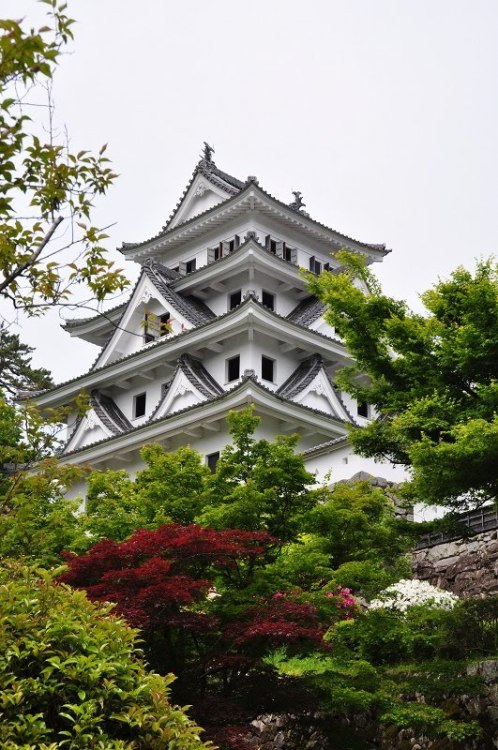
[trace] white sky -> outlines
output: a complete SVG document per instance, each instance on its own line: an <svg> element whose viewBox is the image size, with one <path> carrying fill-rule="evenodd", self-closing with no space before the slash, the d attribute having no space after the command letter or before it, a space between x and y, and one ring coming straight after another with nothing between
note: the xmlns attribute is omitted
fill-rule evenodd
<svg viewBox="0 0 498 750"><path fill-rule="evenodd" d="M196 164L204 139L214 145L216 165L242 179L256 174L263 188L288 203L293 189L302 191L309 215L346 234L367 242L385 242L393 251L377 269L386 291L418 307L418 294L461 264L471 267L476 257L490 255L498 249L496 210L498 171L498 3L494 0L318 0L253 0L249 4L225 0L176 2L153 0L70 0L68 13L78 20L72 52L63 62L55 82L56 119L68 125L73 147L97 149L104 142L120 176L116 185L98 206L97 219L103 225L115 222L109 246L115 248L125 241L140 241L156 233L178 200ZM59 331L57 314L23 324L22 338L37 348L35 362L51 369L59 382L87 370L98 349ZM40 18L40 7L32 0L1 0L1 16Z"/></svg>

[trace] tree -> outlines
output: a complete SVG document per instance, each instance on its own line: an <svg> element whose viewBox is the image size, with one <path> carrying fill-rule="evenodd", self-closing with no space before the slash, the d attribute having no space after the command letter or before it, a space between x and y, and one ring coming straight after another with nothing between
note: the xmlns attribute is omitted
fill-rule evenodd
<svg viewBox="0 0 498 750"><path fill-rule="evenodd" d="M67 303L76 286L84 287L92 299L100 300L124 287L127 282L108 257L102 243L107 235L91 223L91 211L94 198L105 193L115 178L103 146L96 156L85 150L73 153L65 142L58 142L54 126L51 87L55 72L65 48L72 38L72 20L65 15L66 4L57 0L42 0L48 7L48 24L37 30L26 30L22 22L0 19L0 270L3 276L0 282L0 295L29 314L37 314L52 305ZM36 96L41 89L45 96L46 123L33 119L25 111L33 111L32 104L41 105Z"/></svg>
<svg viewBox="0 0 498 750"><path fill-rule="evenodd" d="M31 356L33 349L21 342L18 335L9 332L7 328L0 325L0 387L8 398L15 398L20 392L42 390L52 386L53 382L49 371L44 368L33 368L31 364Z"/></svg>
<svg viewBox="0 0 498 750"><path fill-rule="evenodd" d="M114 616L110 605L97 607L89 602L83 593L70 590L62 585L55 586L48 574L11 563L0 571L0 684L2 695L0 710L0 744L5 750L46 748L51 750L87 748L123 750L167 750L173 747L183 750L208 748L200 739L201 730L190 721L183 710L169 704L168 697L172 675L165 678L146 671L136 644L136 632Z"/></svg>
<svg viewBox="0 0 498 750"><path fill-rule="evenodd" d="M148 647L148 655L155 668L165 672L171 670L182 679L187 669L198 668L205 657L207 648L205 641L218 626L218 620L209 611L209 592L216 582L218 589L225 587L243 589L254 574L254 569L267 558L276 542L265 532L253 532L234 530L217 531L193 525L165 524L154 531L138 530L128 540L118 543L107 540L99 542L85 555L67 557L69 569L59 579L73 587L84 588L91 600L116 602L118 613L124 616L131 625L140 627Z"/></svg>
<svg viewBox="0 0 498 750"><path fill-rule="evenodd" d="M295 539L299 532L299 525L302 514L314 506L322 496L322 490L309 489L317 482L315 476L306 470L302 456L295 451L299 436L278 436L271 442L264 439L255 440L254 433L260 421L251 407L240 411L230 411L226 419L234 442L226 446L221 455L214 474L205 494L205 508L198 518L200 523L219 528L263 529L284 541Z"/></svg>
<svg viewBox="0 0 498 750"><path fill-rule="evenodd" d="M340 257L344 264L342 272L336 275L327 272L309 282L311 290L327 304L327 320L338 328L356 364L343 370L338 377L338 384L360 401L374 405L378 416L366 427L352 430L351 438L356 449L363 455L386 459L412 468L412 479L408 488L411 495L422 501L460 508L496 499L498 495L498 473L496 459L498 445L498 268L493 260L479 262L474 273L459 267L448 280L439 282L422 296L426 315L412 313L405 303L384 295L375 279L360 258L343 251ZM368 292L358 284L357 279L362 281Z"/></svg>

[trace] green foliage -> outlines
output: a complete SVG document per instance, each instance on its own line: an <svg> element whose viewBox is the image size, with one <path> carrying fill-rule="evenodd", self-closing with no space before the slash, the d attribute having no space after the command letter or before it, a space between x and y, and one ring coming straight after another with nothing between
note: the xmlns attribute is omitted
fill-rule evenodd
<svg viewBox="0 0 498 750"><path fill-rule="evenodd" d="M27 750L93 748L123 750L161 750L189 750L206 747L199 738L200 731L187 717L182 709L169 705L168 694L172 676L165 678L146 672L135 643L136 633L114 617L109 606L98 608L88 602L82 592L72 592L63 586L54 586L49 575L43 572L10 565L0 572L0 745L7 750L21 747Z"/></svg>
<svg viewBox="0 0 498 750"><path fill-rule="evenodd" d="M482 678L467 675L467 662L447 661L432 658L438 650L434 642L423 650L424 638L431 638L431 630L440 630L439 650L443 650L443 637L448 631L444 626L447 612L423 611L419 608L416 617L411 620L399 613L374 611L363 614L355 620L338 622L329 633L333 656L323 658L316 655L304 658L288 657L284 650L273 654L266 660L283 675L298 677L317 691L322 708L337 715L352 719L361 715L375 718L384 725L407 729L431 737L443 737L457 741L480 736L482 729L476 721L467 721L465 713L453 699L460 695L479 697L484 688ZM406 657L413 660L410 664L403 661Z"/></svg>
<svg viewBox="0 0 498 750"><path fill-rule="evenodd" d="M309 281L311 290L327 304L327 320L339 328L356 364L342 371L338 379L339 385L359 400L373 404L380 416L365 428L353 430L351 437L357 450L364 455L383 458L413 467L413 480L408 488L411 495L427 502L455 507L497 498L498 494L498 477L495 460L498 443L498 268L493 260L479 262L474 273L459 267L447 281L441 281L422 296L427 312L425 316L412 313L403 302L387 297L359 258L342 251L343 273L326 273ZM354 281L359 277L365 282L368 293Z"/></svg>
<svg viewBox="0 0 498 750"><path fill-rule="evenodd" d="M260 421L249 408L238 412L229 412L227 420L234 443L224 449L206 493L206 509L199 517L200 523L217 528L241 528L251 530L266 530L283 541L295 540L299 532L302 514L315 506L322 493L308 488L316 483L315 477L306 470L301 456L295 452L298 436L277 436L273 442L262 439L256 440L252 435Z"/></svg>
<svg viewBox="0 0 498 750"><path fill-rule="evenodd" d="M11 557L37 563L49 567L60 562L60 553L70 547L79 548L78 542L83 533L80 520L75 513L79 504L68 502L64 495L73 482L85 475L83 469L67 465L59 465L55 459L47 457L53 448L55 437L52 428L28 402L18 410L0 398L0 557Z"/></svg>
<svg viewBox="0 0 498 750"><path fill-rule="evenodd" d="M24 23L8 19L0 20L0 197L0 268L3 278L0 284L0 295L12 301L16 308L24 308L28 314L35 314L54 304L65 304L78 284L83 286L93 299L99 300L123 288L128 282L108 258L103 243L107 235L91 224L91 212L94 198L105 193L116 177L105 154L105 145L96 156L85 150L73 154L65 143L59 143L54 130L51 86L56 69L72 36L73 21L65 15L66 4L55 0L43 0L48 7L48 23L38 30L24 28ZM35 112L46 111L46 122L35 120L26 114L26 104L36 104ZM65 222L66 232L59 231ZM45 98L39 101L40 90Z"/></svg>
<svg viewBox="0 0 498 750"><path fill-rule="evenodd" d="M32 348L20 342L19 335L10 333L6 328L0 325L0 388L7 397L16 397L19 391L26 390L30 391L48 388L53 384L50 374L45 368L32 368L31 363Z"/></svg>
<svg viewBox="0 0 498 750"><path fill-rule="evenodd" d="M136 485L140 503L146 515L148 523L171 521L184 524L192 523L201 511L204 504L205 487L211 475L200 454L188 446L179 448L173 453L167 453L159 445L150 445L142 449L141 454L148 467L137 474Z"/></svg>

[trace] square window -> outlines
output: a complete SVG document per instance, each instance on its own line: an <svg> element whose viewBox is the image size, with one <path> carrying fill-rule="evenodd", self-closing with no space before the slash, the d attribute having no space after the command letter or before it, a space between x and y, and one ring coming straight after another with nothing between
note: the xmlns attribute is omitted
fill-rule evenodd
<svg viewBox="0 0 498 750"><path fill-rule="evenodd" d="M196 260L195 258L191 260L186 262L186 264L185 269L187 274L194 272L196 269Z"/></svg>
<svg viewBox="0 0 498 750"><path fill-rule="evenodd" d="M142 393L134 396L134 407L133 412L134 418L138 418L144 416L146 412L146 393Z"/></svg>
<svg viewBox="0 0 498 750"><path fill-rule="evenodd" d="M291 262L293 258L293 255L292 248L288 247L284 242L283 252L283 256L285 260Z"/></svg>
<svg viewBox="0 0 498 750"><path fill-rule="evenodd" d="M229 295L229 310L231 310L241 304L241 300L242 298L241 294L241 290L239 290Z"/></svg>
<svg viewBox="0 0 498 750"><path fill-rule="evenodd" d="M275 295L267 291L263 290L262 293L262 303L263 305L271 310L275 310Z"/></svg>
<svg viewBox="0 0 498 750"><path fill-rule="evenodd" d="M220 457L220 452L218 451L213 453L206 455L206 463L211 473L214 473L216 469L217 463Z"/></svg>
<svg viewBox="0 0 498 750"><path fill-rule="evenodd" d="M238 354L237 356L227 360L227 381L231 382L238 379L240 376L240 357Z"/></svg>
<svg viewBox="0 0 498 750"><path fill-rule="evenodd" d="M313 273L317 275L321 273L322 268L322 264L320 261L316 260L315 256L311 256L309 262L309 270Z"/></svg>
<svg viewBox="0 0 498 750"><path fill-rule="evenodd" d="M275 361L272 359L263 355L261 361L261 375L262 379L270 382L274 382L274 377Z"/></svg>

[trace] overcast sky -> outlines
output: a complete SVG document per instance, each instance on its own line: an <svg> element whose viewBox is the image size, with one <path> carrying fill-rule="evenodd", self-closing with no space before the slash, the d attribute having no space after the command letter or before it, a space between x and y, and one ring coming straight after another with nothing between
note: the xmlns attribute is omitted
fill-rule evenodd
<svg viewBox="0 0 498 750"><path fill-rule="evenodd" d="M120 180L98 205L97 218L102 225L113 224L109 246L115 248L125 241L140 241L157 232L176 203L192 173L205 139L215 147L216 165L242 179L256 174L262 187L287 203L293 190L301 190L310 216L364 242L384 242L393 251L377 269L386 290L417 307L419 294L460 264L471 267L475 258L497 252L498 110L498 3L494 0L280 0L167 2L159 0L69 0L69 12L77 21L71 54L63 60L55 81L56 120L68 127L74 148L97 148L106 141ZM37 347L36 362L52 369L57 382L84 372L96 355L97 349L60 331L57 313L23 325L22 338ZM40 19L40 6L32 0L1 0L0 13L5 17Z"/></svg>

